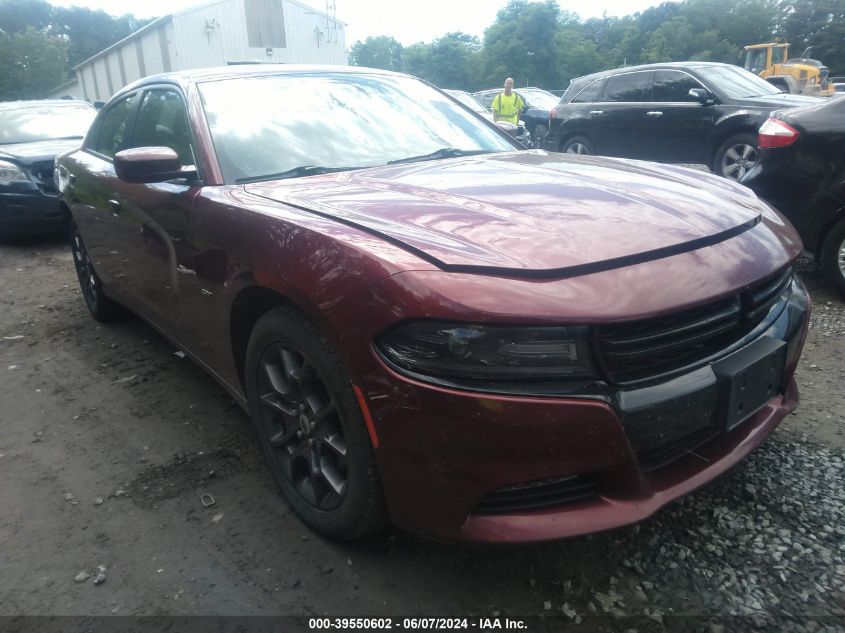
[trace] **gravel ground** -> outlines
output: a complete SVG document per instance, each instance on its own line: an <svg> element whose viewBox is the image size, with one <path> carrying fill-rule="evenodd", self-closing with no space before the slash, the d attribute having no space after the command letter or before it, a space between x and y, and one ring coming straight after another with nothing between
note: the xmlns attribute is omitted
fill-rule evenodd
<svg viewBox="0 0 845 633"><path fill-rule="evenodd" d="M70 256L60 238L0 245L0 423L0 615L373 615L530 616L533 629L593 631L845 631L845 434L845 303L825 284L813 262L804 261L799 268L815 302L810 333L797 376L802 399L798 409L759 450L733 471L639 525L589 537L536 546L488 548L435 544L395 530L369 542L341 545L319 539L302 526L277 496L246 418L212 380L137 319L105 328L91 321L78 294Z"/></svg>

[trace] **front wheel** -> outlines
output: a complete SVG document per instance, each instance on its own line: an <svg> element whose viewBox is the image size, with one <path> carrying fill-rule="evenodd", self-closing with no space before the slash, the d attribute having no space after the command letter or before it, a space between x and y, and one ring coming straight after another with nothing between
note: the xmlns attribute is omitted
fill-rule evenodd
<svg viewBox="0 0 845 633"><path fill-rule="evenodd" d="M76 225L71 223L69 232L72 254L81 292L86 305L92 315L96 320L104 323L124 318L127 314L126 310L120 305L104 294L103 285L95 271L90 257Z"/></svg>
<svg viewBox="0 0 845 633"><path fill-rule="evenodd" d="M306 317L292 308L276 308L259 319L250 337L247 351L245 375L250 411L269 468L282 493L296 514L314 530L332 538L350 540L378 532L386 522L382 490L371 441L352 387L339 360L326 339Z"/></svg>
<svg viewBox="0 0 845 633"><path fill-rule="evenodd" d="M826 238L822 250L821 261L825 278L845 297L845 220L841 220L830 232Z"/></svg>
<svg viewBox="0 0 845 633"><path fill-rule="evenodd" d="M580 136L576 136L566 140L561 149L562 153L569 153L585 155L591 155L595 154L595 150L591 142L586 137Z"/></svg>
<svg viewBox="0 0 845 633"><path fill-rule="evenodd" d="M757 137L749 132L731 136L722 143L716 153L712 167L713 171L717 174L735 181L739 181L752 169L757 166L760 159L759 152L757 148Z"/></svg>

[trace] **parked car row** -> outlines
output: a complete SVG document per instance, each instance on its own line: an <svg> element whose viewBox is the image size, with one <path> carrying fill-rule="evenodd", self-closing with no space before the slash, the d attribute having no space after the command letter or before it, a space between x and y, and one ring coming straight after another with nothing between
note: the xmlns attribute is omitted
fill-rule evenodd
<svg viewBox="0 0 845 633"><path fill-rule="evenodd" d="M133 312L147 321L202 367L249 413L271 472L288 504L305 523L327 536L349 540L375 532L388 521L406 529L448 540L529 542L588 533L636 522L715 477L749 454L797 404L794 376L808 324L810 298L792 269L802 244L794 228L750 190L737 182L677 166L525 149L516 139L452 96L406 75L361 68L258 65L188 71L147 77L120 90L98 113L80 145L57 156L55 174L62 216L70 219L71 249L83 299L94 318L105 323ZM762 151L826 151L811 140L816 129L805 116L778 119L794 137L789 144L778 127ZM603 75L581 85L603 99L614 75ZM767 170L746 174L763 188ZM709 95L688 107L716 108ZM649 95L662 84L652 75Z"/></svg>

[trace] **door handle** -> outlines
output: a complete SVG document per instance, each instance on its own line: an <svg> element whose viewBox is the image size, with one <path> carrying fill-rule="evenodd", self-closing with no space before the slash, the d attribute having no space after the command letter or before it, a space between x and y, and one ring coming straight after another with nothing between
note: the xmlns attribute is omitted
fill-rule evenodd
<svg viewBox="0 0 845 633"><path fill-rule="evenodd" d="M113 199L108 200L108 205L110 209L115 216L119 214L121 210L121 206L119 202Z"/></svg>
<svg viewBox="0 0 845 633"><path fill-rule="evenodd" d="M600 110L594 110L589 112L589 114L592 116L598 116L604 114L604 111Z"/></svg>
<svg viewBox="0 0 845 633"><path fill-rule="evenodd" d="M646 113L646 116L657 118L663 115L663 111L650 111Z"/></svg>

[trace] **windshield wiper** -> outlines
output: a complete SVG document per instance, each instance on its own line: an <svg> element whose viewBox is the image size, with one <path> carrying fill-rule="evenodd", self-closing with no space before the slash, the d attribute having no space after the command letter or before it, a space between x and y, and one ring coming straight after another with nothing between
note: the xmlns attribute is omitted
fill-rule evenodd
<svg viewBox="0 0 845 633"><path fill-rule="evenodd" d="M465 150L457 148L450 147L446 148L442 148L430 153L422 155L393 160L386 163L389 165L422 161L475 155L488 153L492 153L492 150Z"/></svg>
<svg viewBox="0 0 845 633"><path fill-rule="evenodd" d="M262 181L272 180L276 180L314 175L358 169L357 167L329 167L314 165L303 165L281 172L241 178L235 180L236 184L244 184Z"/></svg>

